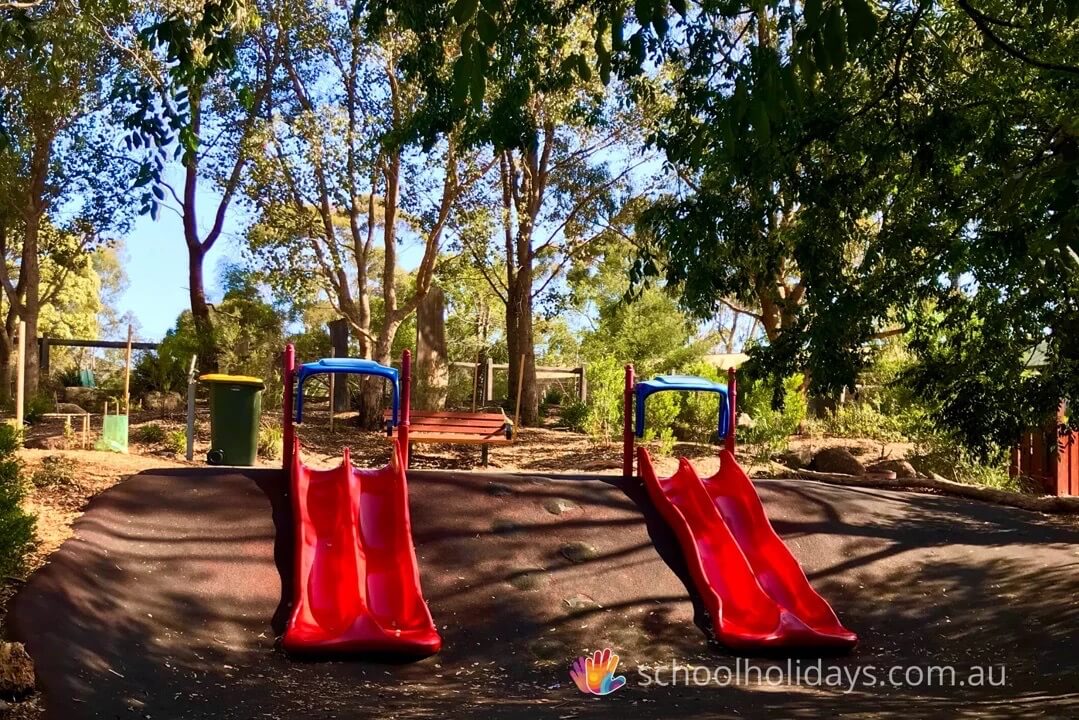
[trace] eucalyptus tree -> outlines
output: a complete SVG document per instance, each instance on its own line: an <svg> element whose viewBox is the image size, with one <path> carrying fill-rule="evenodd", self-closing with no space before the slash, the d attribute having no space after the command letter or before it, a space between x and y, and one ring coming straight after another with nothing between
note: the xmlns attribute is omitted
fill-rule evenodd
<svg viewBox="0 0 1079 720"><path fill-rule="evenodd" d="M30 347L26 367L27 398L37 391L39 380L38 354L34 350L41 309L49 290L42 287L42 259L76 268L86 259L84 255L112 231L122 229L129 214L125 195L134 177L134 166L126 160L110 127L115 120L111 99L112 88L125 71L123 50L103 39L130 20L125 2L43 2L5 11L0 20L0 111L3 120L0 140L0 276L10 312L25 322ZM49 242L49 229L75 241L61 247ZM0 344L0 366L6 365L5 347Z"/></svg>
<svg viewBox="0 0 1079 720"><path fill-rule="evenodd" d="M403 143L423 98L420 87L401 78L396 61L416 39L408 33L388 31L371 38L346 4L294 3L275 31L288 39L281 63L288 81L272 94L273 111L260 126L255 139L260 150L245 190L259 214L247 237L253 260L286 282L322 291L350 326L361 355L388 365L397 332L429 292L443 251L457 231L458 211L473 187L494 165L490 154L475 151L462 144L460 127L452 128L427 147ZM374 397L362 407L371 424L380 421L380 408ZM412 253L416 268L401 282L403 252ZM434 64L430 73L449 72L449 66Z"/></svg>
<svg viewBox="0 0 1079 720"><path fill-rule="evenodd" d="M204 370L216 370L221 349L205 287L204 260L221 238L230 214L236 215L235 203L253 150L252 139L256 126L269 114L269 101L274 84L285 80L280 64L286 38L273 32L279 18L289 12L289 2L219 3L189 5L168 0L152 4L135 20L143 26L131 50L141 74L128 81L116 95L130 111L125 120L127 146L142 163L135 187L140 190L141 210L156 220L162 210L177 214L182 221L183 237L188 253L188 284L191 313L199 340L199 360Z"/></svg>

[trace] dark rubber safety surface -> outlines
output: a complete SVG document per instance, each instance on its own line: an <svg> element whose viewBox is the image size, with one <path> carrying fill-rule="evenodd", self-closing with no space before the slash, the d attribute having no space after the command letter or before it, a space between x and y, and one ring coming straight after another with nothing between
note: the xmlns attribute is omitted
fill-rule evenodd
<svg viewBox="0 0 1079 720"><path fill-rule="evenodd" d="M431 472L410 473L412 518L423 589L446 645L439 655L412 664L373 659L291 659L274 647L287 613L292 539L286 481L278 471L208 469L141 473L97 497L75 526L75 534L23 588L12 605L11 627L35 659L47 715L58 720L121 718L584 717L817 718L1079 717L1079 531L1073 522L958 499L779 480L757 482L766 510L815 585L862 642L851 655L819 659L815 657L738 657L708 643L673 539L636 484L621 489L596 479ZM609 646L620 655L627 686L607 698L585 696L574 687L567 670L578 654ZM993 666L989 678L1003 687L978 686L978 666ZM801 669L801 683L771 686ZM672 663L678 663L678 685L669 685Z"/></svg>

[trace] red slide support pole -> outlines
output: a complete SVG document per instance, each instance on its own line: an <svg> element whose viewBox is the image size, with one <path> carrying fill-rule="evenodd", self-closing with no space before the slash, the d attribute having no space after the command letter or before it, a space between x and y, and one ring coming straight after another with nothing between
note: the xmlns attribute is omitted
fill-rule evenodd
<svg viewBox="0 0 1079 720"><path fill-rule="evenodd" d="M725 449L733 455L735 453L736 441L737 411L737 386L736 371L734 367L728 369L729 420L728 431L725 441Z"/></svg>
<svg viewBox="0 0 1079 720"><path fill-rule="evenodd" d="M634 469L634 445L635 439L633 427L633 410L635 375L633 364L626 364L625 369L624 409L623 450L623 477L629 479L633 477Z"/></svg>
<svg viewBox="0 0 1079 720"><path fill-rule="evenodd" d="M283 462L283 468L286 473L291 471L294 448L294 388L293 381L295 370L295 347L291 344L287 344L283 353L283 446L282 450Z"/></svg>
<svg viewBox="0 0 1079 720"><path fill-rule="evenodd" d="M407 469L410 451L409 441L410 417L411 363L411 350L405 349L402 355L401 388L400 408L401 416L398 429L398 437L403 447L405 465Z"/></svg>

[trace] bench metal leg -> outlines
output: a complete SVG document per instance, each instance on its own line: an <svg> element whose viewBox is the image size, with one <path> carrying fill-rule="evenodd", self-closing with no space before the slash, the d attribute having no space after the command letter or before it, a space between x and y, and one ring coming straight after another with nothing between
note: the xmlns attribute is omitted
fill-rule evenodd
<svg viewBox="0 0 1079 720"><path fill-rule="evenodd" d="M489 446L485 444L481 446L481 452L482 464L485 468L488 466L489 454Z"/></svg>

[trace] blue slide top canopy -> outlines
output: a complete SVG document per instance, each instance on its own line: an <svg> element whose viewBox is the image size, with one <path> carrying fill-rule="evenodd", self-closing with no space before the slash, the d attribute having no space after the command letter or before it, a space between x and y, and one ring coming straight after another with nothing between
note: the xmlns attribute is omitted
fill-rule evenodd
<svg viewBox="0 0 1079 720"><path fill-rule="evenodd" d="M297 389L296 422L302 424L303 404L303 384L308 377L317 374L346 374L367 375L384 378L392 383L392 421L394 426L398 425L400 400L399 379L399 371L395 368L385 366L371 360L354 358L327 358L301 365L298 371Z"/></svg>
<svg viewBox="0 0 1079 720"><path fill-rule="evenodd" d="M720 438L725 438L729 431L729 405L728 386L698 376L678 375L660 375L650 380L638 382L635 387L636 401L636 414L635 433L638 438L643 438L645 426L645 399L656 392L671 391L714 392L721 395L718 424L718 433Z"/></svg>

